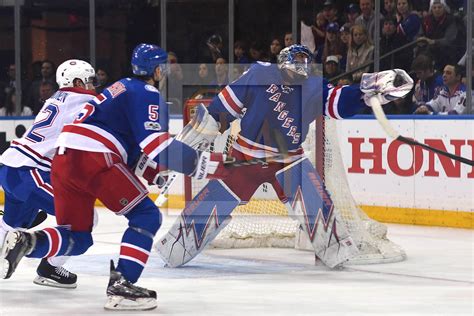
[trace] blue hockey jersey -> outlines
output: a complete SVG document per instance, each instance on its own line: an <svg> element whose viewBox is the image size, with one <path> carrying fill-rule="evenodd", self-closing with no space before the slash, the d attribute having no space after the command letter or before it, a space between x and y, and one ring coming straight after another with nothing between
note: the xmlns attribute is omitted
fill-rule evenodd
<svg viewBox="0 0 474 316"><path fill-rule="evenodd" d="M292 162L303 155L301 145L306 137L310 125L318 116L323 115L336 119L340 119L352 116L360 111L365 105L361 99L362 93L357 85L334 87L321 77L311 76L299 85L286 85L280 69L274 64L260 62L255 64L237 80L227 86L214 98L209 107L209 112L217 121L221 113L226 113L228 121L241 118L241 131L233 148L250 157L263 158L276 155L280 152L281 144L275 138L275 133L280 134L279 140L283 138Z"/></svg>
<svg viewBox="0 0 474 316"><path fill-rule="evenodd" d="M121 156L124 162L132 168L142 151L159 164L161 169L170 169L190 175L194 170L197 157L196 151L184 144L171 138L168 132L168 109L158 90L154 87L136 78L127 78L116 82L91 101L87 103L73 124L66 125L58 139L56 147L60 146L95 152L111 152Z"/></svg>

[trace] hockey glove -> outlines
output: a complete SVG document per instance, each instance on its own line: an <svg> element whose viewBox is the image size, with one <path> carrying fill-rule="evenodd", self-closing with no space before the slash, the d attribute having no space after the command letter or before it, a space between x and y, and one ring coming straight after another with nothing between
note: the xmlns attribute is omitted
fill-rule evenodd
<svg viewBox="0 0 474 316"><path fill-rule="evenodd" d="M149 158L146 154L142 153L139 159L134 171L136 175L143 178L147 181L150 186L155 184L160 188L166 183L167 179L167 171L160 170L157 163L153 160Z"/></svg>
<svg viewBox="0 0 474 316"><path fill-rule="evenodd" d="M375 73L363 73L361 81L360 88L364 95L364 100L366 104L370 106L368 100L375 95L379 100L381 104L385 104L397 99L405 97L411 90L414 84L412 79L403 69L395 69L391 70L388 70Z"/></svg>
<svg viewBox="0 0 474 316"><path fill-rule="evenodd" d="M195 171L190 175L197 179L202 179L206 178L211 179L222 179L226 177L229 172L225 166L224 168L224 163L226 160L226 155L221 153L217 153L203 152L198 151L198 158Z"/></svg>

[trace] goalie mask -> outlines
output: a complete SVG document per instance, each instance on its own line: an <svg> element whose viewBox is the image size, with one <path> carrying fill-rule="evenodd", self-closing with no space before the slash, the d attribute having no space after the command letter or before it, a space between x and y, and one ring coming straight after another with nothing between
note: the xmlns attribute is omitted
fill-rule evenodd
<svg viewBox="0 0 474 316"><path fill-rule="evenodd" d="M308 48L303 45L296 44L285 48L280 52L277 58L278 67L281 69L286 69L299 75L305 77L303 78L308 78L310 71L310 66L313 58L312 54Z"/></svg>
<svg viewBox="0 0 474 316"><path fill-rule="evenodd" d="M64 62L57 68L56 75L56 81L60 88L70 87L74 87L74 80L79 78L83 82L86 87L89 85L93 86L93 84L95 77L95 71L93 67L88 63L82 60L72 59Z"/></svg>

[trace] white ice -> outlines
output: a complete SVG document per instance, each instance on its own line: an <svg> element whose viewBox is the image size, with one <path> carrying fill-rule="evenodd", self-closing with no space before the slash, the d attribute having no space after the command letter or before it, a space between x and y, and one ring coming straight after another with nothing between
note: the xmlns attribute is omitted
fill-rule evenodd
<svg viewBox="0 0 474 316"><path fill-rule="evenodd" d="M100 315L105 314L156 315L365 315L474 315L474 287L473 276L474 230L398 225L389 225L389 238L404 248L408 255L408 260L399 263L375 265L351 266L335 272L314 264L314 256L309 252L287 249L273 249L207 250L184 268L175 269L163 268L160 258L153 251L138 285L158 291L158 309L145 312L106 312L103 307L109 274L109 259L117 260L120 240L127 223L125 218L116 216L103 208L99 212L99 224L94 233L95 245L85 254L71 259L65 267L78 274L78 288L73 290L50 288L33 284L35 269L40 260L24 258L10 280L0 280L0 316L21 315ZM53 219L48 219L47 223L53 225Z"/></svg>

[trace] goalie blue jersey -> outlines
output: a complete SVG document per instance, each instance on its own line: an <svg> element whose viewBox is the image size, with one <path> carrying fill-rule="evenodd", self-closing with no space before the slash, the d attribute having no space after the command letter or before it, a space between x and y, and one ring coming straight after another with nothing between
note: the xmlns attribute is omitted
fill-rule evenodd
<svg viewBox="0 0 474 316"><path fill-rule="evenodd" d="M192 148L178 141L173 140L168 133L168 109L158 90L154 87L136 78L127 78L116 82L91 101L87 103L76 119L73 124L66 125L58 139L57 147L61 146L95 152L110 152L119 155L128 166L133 167L142 151L159 164L161 169L167 168L188 174L194 171L197 154Z"/></svg>
<svg viewBox="0 0 474 316"><path fill-rule="evenodd" d="M321 77L311 76L300 84L296 85L285 85L281 70L275 64L263 63L256 63L238 79L224 88L213 100L208 109L217 121L222 113L226 113L227 120L241 119L241 131L233 147L249 158L263 158L277 155L284 144L287 149L291 159L284 162L293 161L303 156L303 150L301 146L308 132L309 126L318 116L323 115L336 119L340 119L352 116L359 112L365 105L361 99L362 93L357 85L334 87Z"/></svg>

